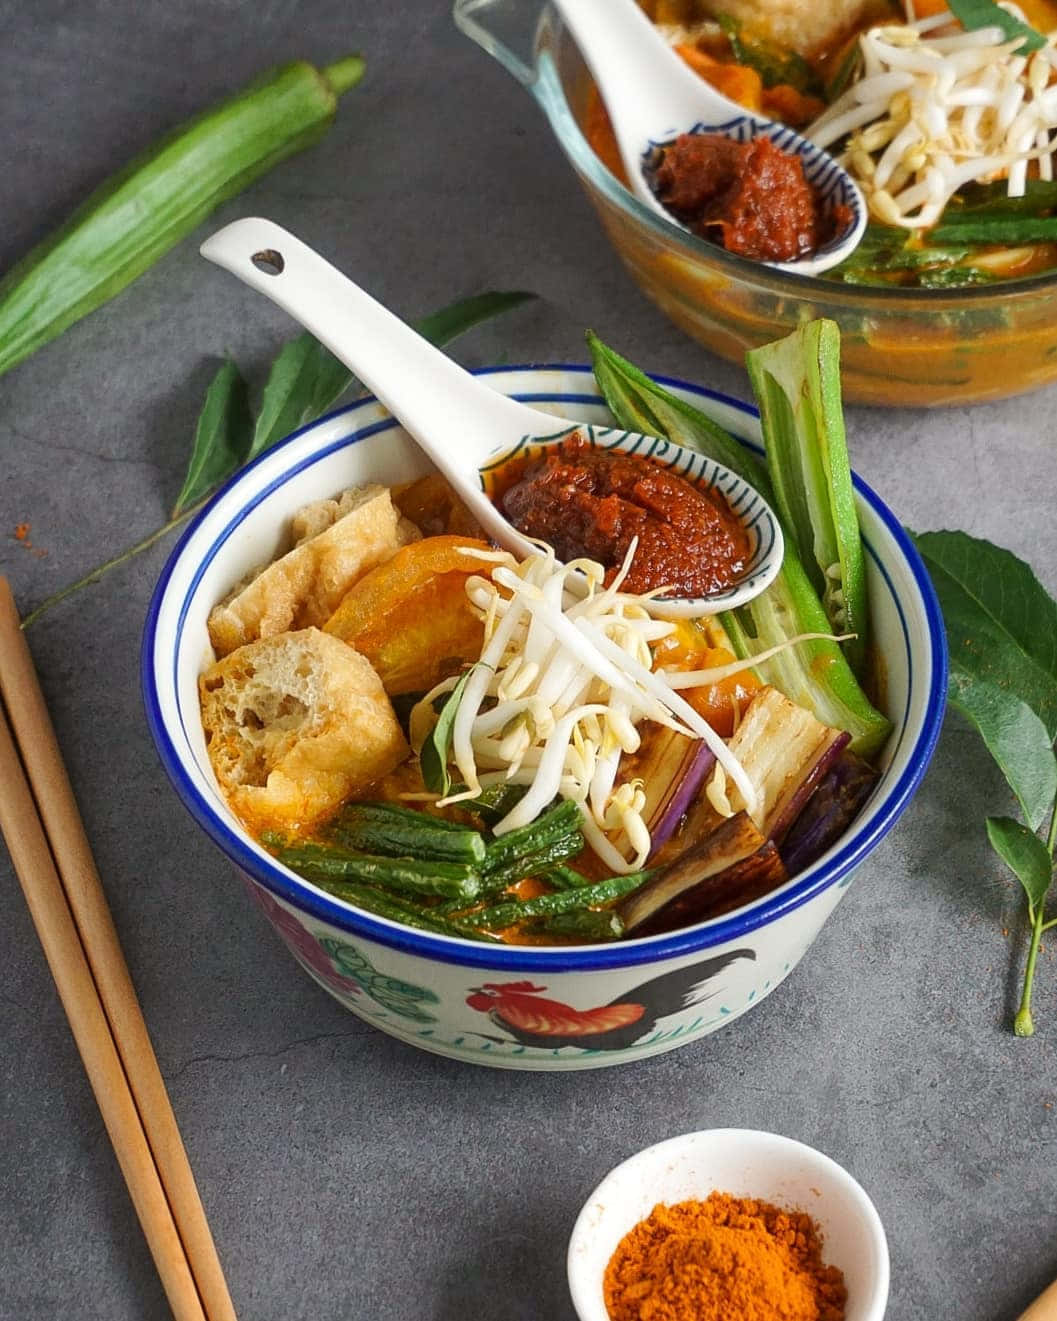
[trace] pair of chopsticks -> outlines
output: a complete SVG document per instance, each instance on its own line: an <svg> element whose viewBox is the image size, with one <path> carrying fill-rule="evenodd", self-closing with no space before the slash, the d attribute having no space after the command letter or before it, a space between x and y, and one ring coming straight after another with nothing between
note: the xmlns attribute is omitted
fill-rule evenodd
<svg viewBox="0 0 1057 1321"><path fill-rule="evenodd" d="M109 1135L176 1321L235 1321L235 1313L178 1128L120 946L7 581L0 576L0 826Z"/></svg>

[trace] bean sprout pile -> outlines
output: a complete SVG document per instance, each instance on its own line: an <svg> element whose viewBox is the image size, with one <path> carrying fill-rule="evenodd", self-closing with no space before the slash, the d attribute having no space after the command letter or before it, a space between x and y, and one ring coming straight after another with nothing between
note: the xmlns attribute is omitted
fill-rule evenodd
<svg viewBox="0 0 1057 1321"><path fill-rule="evenodd" d="M953 16L948 11L912 23L874 27L859 38L864 72L805 132L821 148L847 138L841 160L860 183L873 216L885 224L911 229L935 226L950 198L968 182L990 182L1005 175L1009 197L1024 196L1030 161L1038 161L1038 178L1052 180L1057 121L1057 54L1051 41L1031 54L1018 54L1022 39L1007 40L998 26L966 31L952 28ZM1021 19L1021 11L1012 3L1000 6Z"/></svg>
<svg viewBox="0 0 1057 1321"><path fill-rule="evenodd" d="M490 572L467 579L467 596L485 622L485 643L479 660L466 681L452 730L452 758L465 787L438 802L439 807L473 799L486 787L501 782L527 786L526 794L493 829L497 837L532 822L556 796L576 802L581 807L583 833L592 850L617 874L638 871L649 856L652 841L643 814L645 792L634 778L617 781L621 757L640 747L639 723L648 718L692 739L704 740L751 813L758 795L746 772L708 722L682 697L666 674L654 672L651 645L668 636L676 626L651 614L652 593L638 596L620 591L637 548L634 540L620 569L607 587L603 565L585 558L561 564L548 546L520 562L507 552L464 551L492 564ZM432 712L435 699L456 686L453 677L427 693L416 710Z"/></svg>

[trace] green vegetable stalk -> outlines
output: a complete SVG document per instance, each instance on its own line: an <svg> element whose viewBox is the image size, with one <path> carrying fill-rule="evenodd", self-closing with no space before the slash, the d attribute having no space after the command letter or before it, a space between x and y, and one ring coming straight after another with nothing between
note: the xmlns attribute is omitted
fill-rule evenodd
<svg viewBox="0 0 1057 1321"><path fill-rule="evenodd" d="M99 187L60 229L35 248L0 281L0 375L89 313L94 311L132 282L223 202L238 193L286 157L313 144L333 120L338 97L361 80L365 62L354 54L320 71L306 62L295 62L271 72L236 97L189 122Z"/></svg>
<svg viewBox="0 0 1057 1321"><path fill-rule="evenodd" d="M595 374L609 407L622 427L666 437L681 445L701 451L749 481L774 508L777 500L766 468L747 449L703 413L669 393L591 334L587 335ZM851 733L851 749L868 760L882 747L891 729L890 721L868 701L838 643L821 639L789 648L756 667L760 676L816 715L824 723ZM793 536L787 528L783 566L772 585L748 604L719 617L739 657L746 658L804 632L831 632L831 623L797 553Z"/></svg>
<svg viewBox="0 0 1057 1321"><path fill-rule="evenodd" d="M832 320L816 319L782 339L746 353L746 363L758 407L778 513L822 602L834 633L855 635L842 646L854 671L861 676L865 662L868 624L865 563L855 504L841 402L839 327Z"/></svg>

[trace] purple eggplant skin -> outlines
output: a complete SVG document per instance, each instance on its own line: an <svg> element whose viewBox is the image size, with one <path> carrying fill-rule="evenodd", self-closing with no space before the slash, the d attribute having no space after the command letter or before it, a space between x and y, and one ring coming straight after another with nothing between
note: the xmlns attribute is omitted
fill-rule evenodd
<svg viewBox="0 0 1057 1321"><path fill-rule="evenodd" d="M674 834L684 816L697 798L703 784L715 765L715 756L702 740L691 739L658 725L645 756L640 751L636 763L636 773L644 779L647 803L644 815L652 842L651 859Z"/></svg>
<svg viewBox="0 0 1057 1321"><path fill-rule="evenodd" d="M845 748L823 777L789 829L780 847L781 856L790 878L804 870L822 855L844 832L860 811L879 779L879 771Z"/></svg>
<svg viewBox="0 0 1057 1321"><path fill-rule="evenodd" d="M745 812L724 820L716 830L661 869L642 888L628 897L619 908L628 935L635 937L679 929L736 908L769 892L788 879L775 845L763 837Z"/></svg>
<svg viewBox="0 0 1057 1321"><path fill-rule="evenodd" d="M794 789L791 785L779 801L766 825L766 836L780 846L785 837L830 770L840 757L852 737L845 731L833 730L824 743L815 761L804 770Z"/></svg>

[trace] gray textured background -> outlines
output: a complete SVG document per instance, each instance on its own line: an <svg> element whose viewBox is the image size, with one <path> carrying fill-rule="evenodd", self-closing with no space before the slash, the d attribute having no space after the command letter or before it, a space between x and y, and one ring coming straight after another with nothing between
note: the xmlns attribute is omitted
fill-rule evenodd
<svg viewBox="0 0 1057 1321"><path fill-rule="evenodd" d="M1039 963L1036 1040L1015 1041L1007 1030L1016 986L1009 970L1025 944L1019 902L985 848L982 816L1009 808L1003 785L971 733L948 726L926 784L787 984L745 1019L699 1044L633 1067L576 1075L501 1074L446 1062L397 1044L343 1011L299 971L175 799L156 761L141 712L136 666L144 610L170 540L41 619L30 639L123 941L241 1316L254 1321L571 1320L564 1278L564 1244L581 1201L610 1166L646 1143L695 1128L732 1124L773 1129L817 1145L850 1168L875 1199L889 1236L893 1267L890 1321L1006 1321L1057 1272L1057 966L1049 949ZM531 288L541 301L467 338L457 350L463 362L583 360L582 329L589 324L641 364L748 396L743 372L711 359L662 320L626 279L529 98L451 26L446 4L409 0L382 3L88 0L0 3L0 122L3 126L1 271L108 173L183 118L286 57L329 58L362 47L371 69L320 147L283 165L215 217L215 224L254 211L291 226L408 316L483 288ZM162 522L177 492L203 388L225 350L259 376L290 326L282 314L200 261L189 239L119 298L0 381L0 563L25 609ZM164 1318L166 1306L6 855L0 853L0 1317L39 1321L59 1316L125 1321ZM1055 390L1014 402L938 413L850 410L854 463L912 527L961 526L1027 555L1054 589ZM11 536L28 519L37 556Z"/></svg>

